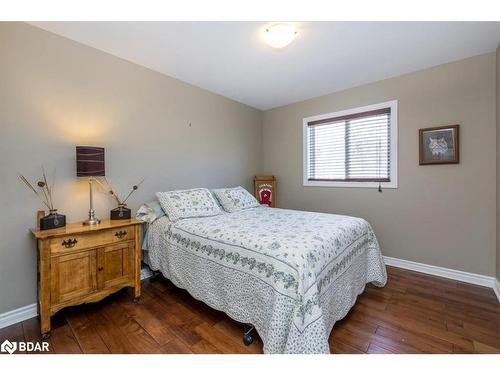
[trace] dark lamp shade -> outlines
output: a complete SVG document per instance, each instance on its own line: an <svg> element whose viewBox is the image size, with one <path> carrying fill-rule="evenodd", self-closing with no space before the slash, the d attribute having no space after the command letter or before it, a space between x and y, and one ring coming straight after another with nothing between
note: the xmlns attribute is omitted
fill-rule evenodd
<svg viewBox="0 0 500 375"><path fill-rule="evenodd" d="M76 163L77 175L78 177L95 176L105 176L105 155L104 148L99 147L83 146L76 146Z"/></svg>

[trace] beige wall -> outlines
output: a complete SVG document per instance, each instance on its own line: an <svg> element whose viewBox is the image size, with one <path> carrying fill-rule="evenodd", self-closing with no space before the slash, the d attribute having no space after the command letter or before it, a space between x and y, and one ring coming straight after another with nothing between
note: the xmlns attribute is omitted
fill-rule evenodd
<svg viewBox="0 0 500 375"><path fill-rule="evenodd" d="M259 111L88 47L22 23L0 23L0 205L2 212L0 223L0 313L36 302L36 266L35 245L27 229L34 225L35 211L41 207L17 179L18 171L34 179L39 176L42 163L50 171L57 168L56 203L70 222L84 219L87 211L88 194L86 181L75 177L74 146L81 144L103 145L106 149L107 177L122 191L145 176L146 182L129 203L135 209L141 202L152 199L155 191L196 186L216 187L240 184L251 190L253 174L267 172L278 177L278 205L283 207L348 214L367 218L373 224L385 255L488 275L495 275L496 196L495 155L499 141L495 143L495 57L493 53L367 85L264 112ZM371 189L307 188L302 187L302 117L385 101L399 99L399 188L381 193ZM417 130L421 127L457 123L461 125L461 161L459 165L418 167ZM106 217L114 202L98 193L96 207L99 216ZM500 253L497 262L497 277L500 273Z"/></svg>
<svg viewBox="0 0 500 375"><path fill-rule="evenodd" d="M491 276L495 274L496 198L495 83L495 53L483 55L347 90L267 111L263 119L263 144L264 172L276 175L278 183L277 201L280 207L344 214L363 217L370 221L379 239L383 253L389 256ZM380 193L375 189L302 187L302 121L304 117L392 100L399 100L399 189L387 189ZM459 165L418 166L418 128L460 123L461 129L461 160Z"/></svg>
<svg viewBox="0 0 500 375"><path fill-rule="evenodd" d="M18 171L32 178L39 177L42 163L48 171L57 167L56 202L69 221L84 220L88 207L87 181L75 178L75 145L86 144L101 145L106 148L106 174L119 190L124 191L145 176L146 181L129 203L135 208L143 201L152 199L155 191L198 186L215 187L241 184L250 189L253 176L259 172L261 139L261 112L251 108L61 37L22 23L0 23L0 209L0 313L36 302L36 258L35 245L27 229L35 225L35 213L41 206L17 178ZM114 203L107 197L99 193L96 204L98 216L106 217Z"/></svg>
<svg viewBox="0 0 500 375"><path fill-rule="evenodd" d="M500 144L500 43L496 50L496 132L496 145L497 149L496 162L496 171L497 175L496 186L496 192L497 204L496 208L497 228L496 234L497 238L496 251L496 276L497 280L500 280L500 150L499 152Z"/></svg>

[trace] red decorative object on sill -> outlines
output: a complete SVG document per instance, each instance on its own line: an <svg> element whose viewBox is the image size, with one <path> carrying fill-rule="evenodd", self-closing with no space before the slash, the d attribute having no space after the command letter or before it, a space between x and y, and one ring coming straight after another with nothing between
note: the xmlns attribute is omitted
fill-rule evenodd
<svg viewBox="0 0 500 375"><path fill-rule="evenodd" d="M276 206L276 180L274 176L255 176L254 180L255 190L255 196L257 200L258 200L260 204L275 208Z"/></svg>

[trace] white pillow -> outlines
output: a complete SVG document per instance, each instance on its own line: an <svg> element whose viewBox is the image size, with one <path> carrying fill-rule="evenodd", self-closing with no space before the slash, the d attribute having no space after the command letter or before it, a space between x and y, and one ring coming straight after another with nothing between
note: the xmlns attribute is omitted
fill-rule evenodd
<svg viewBox="0 0 500 375"><path fill-rule="evenodd" d="M156 194L161 206L171 221L174 222L180 219L196 217L201 217L214 216L223 213L214 198L208 189L202 188L197 189L180 190L165 192L157 192Z"/></svg>
<svg viewBox="0 0 500 375"><path fill-rule="evenodd" d="M162 217L166 215L158 201L150 201L152 202L145 203L137 210L136 217L137 220L150 224Z"/></svg>
<svg viewBox="0 0 500 375"><path fill-rule="evenodd" d="M246 190L240 186L234 188L216 189L212 190L212 192L220 203L225 211L231 213L246 209L260 206L260 205L253 195L252 195Z"/></svg>

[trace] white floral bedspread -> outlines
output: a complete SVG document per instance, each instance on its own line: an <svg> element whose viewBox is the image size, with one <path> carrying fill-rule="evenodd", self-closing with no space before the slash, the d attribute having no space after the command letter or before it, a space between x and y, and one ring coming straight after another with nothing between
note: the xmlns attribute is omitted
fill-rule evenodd
<svg viewBox="0 0 500 375"><path fill-rule="evenodd" d="M338 215L259 207L211 217L183 219L172 224L165 216L149 226L145 241L148 245L147 260L153 269L159 270L176 285L187 290L190 294L214 308L225 312L237 321L253 324L264 342L264 353L329 353L328 336L335 322L345 316L369 281L380 287L385 285L387 276L377 240L369 223L364 219Z"/></svg>

